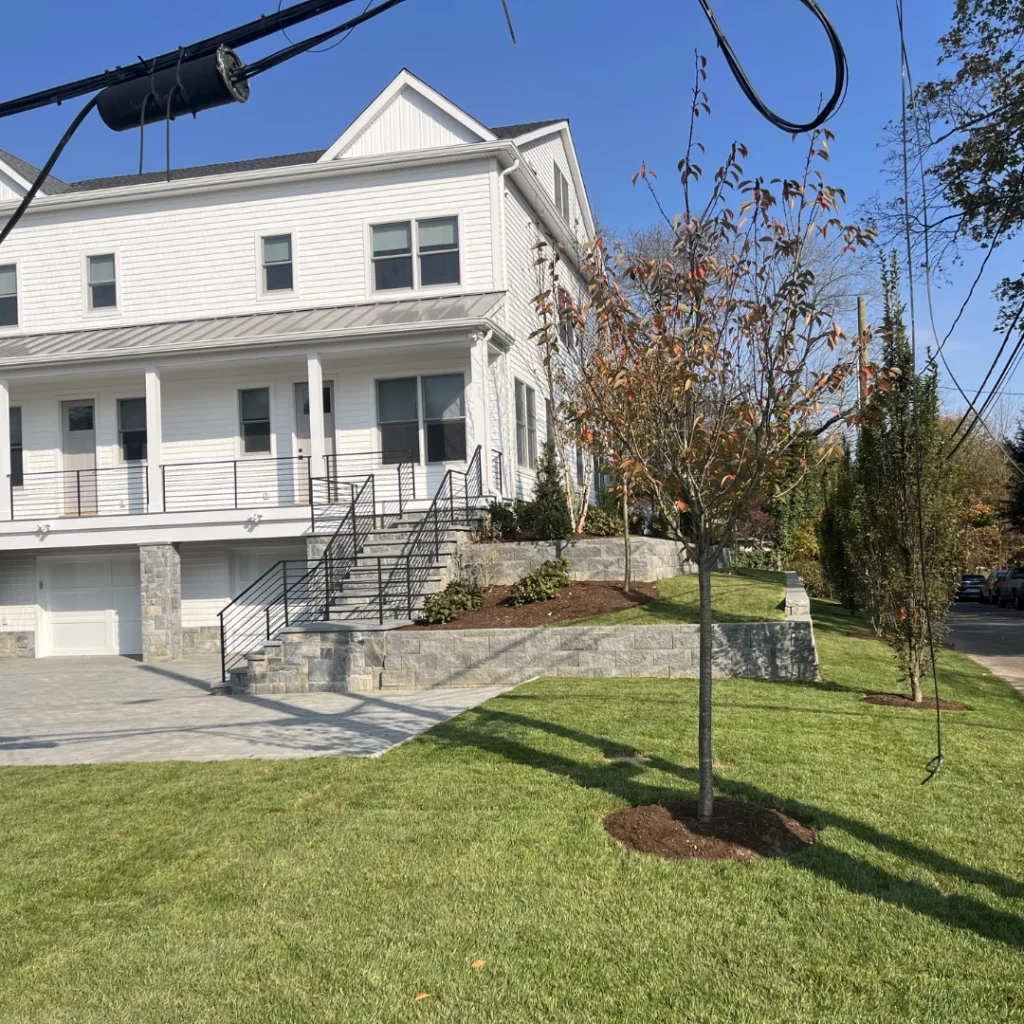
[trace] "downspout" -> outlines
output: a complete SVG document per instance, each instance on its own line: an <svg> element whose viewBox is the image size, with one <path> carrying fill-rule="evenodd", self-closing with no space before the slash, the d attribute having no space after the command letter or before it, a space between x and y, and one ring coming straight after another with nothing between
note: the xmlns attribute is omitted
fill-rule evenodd
<svg viewBox="0 0 1024 1024"><path fill-rule="evenodd" d="M507 218L505 188L505 179L511 174L518 170L521 165L521 160L518 156L511 165L499 174L498 178L500 235L501 239L501 274L498 282L498 289L506 293L504 305L504 327L508 332L509 324L508 277Z"/></svg>

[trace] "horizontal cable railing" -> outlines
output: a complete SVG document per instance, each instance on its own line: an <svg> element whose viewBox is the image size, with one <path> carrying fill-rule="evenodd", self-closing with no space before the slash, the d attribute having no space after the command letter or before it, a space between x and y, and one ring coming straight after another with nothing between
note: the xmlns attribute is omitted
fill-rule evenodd
<svg viewBox="0 0 1024 1024"><path fill-rule="evenodd" d="M144 463L129 463L120 466L48 472L25 473L19 486L11 485L11 519L18 520L58 517L103 517L145 514L149 509L148 469Z"/></svg>
<svg viewBox="0 0 1024 1024"><path fill-rule="evenodd" d="M331 534L339 519L339 506L343 509L352 501L355 493L369 475L374 475L376 498L381 503L380 510L386 517L401 516L416 496L415 466L412 460L413 453L360 452L325 456L325 476L315 477L311 483L312 527L314 535Z"/></svg>
<svg viewBox="0 0 1024 1024"><path fill-rule="evenodd" d="M171 463L161 466L164 511L171 512L214 511L268 507L290 507L309 504L310 500L310 460L308 456L241 459L206 462Z"/></svg>

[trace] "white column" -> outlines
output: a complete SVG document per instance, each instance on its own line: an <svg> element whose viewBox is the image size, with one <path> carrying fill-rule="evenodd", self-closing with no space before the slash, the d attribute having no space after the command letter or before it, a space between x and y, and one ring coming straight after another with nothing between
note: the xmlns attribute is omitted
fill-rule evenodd
<svg viewBox="0 0 1024 1024"><path fill-rule="evenodd" d="M9 388L6 380L0 378L0 521L9 521L12 515L11 500L12 495L10 478L11 470L10 402L9 397Z"/></svg>
<svg viewBox="0 0 1024 1024"><path fill-rule="evenodd" d="M164 505L162 467L163 463L162 448L162 391L160 370L154 366L147 366L145 372L146 426L147 430L147 472L150 512L164 512Z"/></svg>
<svg viewBox="0 0 1024 1024"><path fill-rule="evenodd" d="M481 464L484 493L492 493L492 477L488 383L489 375L489 343L492 332L474 334L470 362L470 378L467 390L468 417L471 430L468 440L467 459L471 458L476 445L481 445Z"/></svg>
<svg viewBox="0 0 1024 1024"><path fill-rule="evenodd" d="M316 478L326 476L326 470L324 459L324 419L323 396L323 375L319 354L312 352L307 354L307 376L309 395L311 477Z"/></svg>

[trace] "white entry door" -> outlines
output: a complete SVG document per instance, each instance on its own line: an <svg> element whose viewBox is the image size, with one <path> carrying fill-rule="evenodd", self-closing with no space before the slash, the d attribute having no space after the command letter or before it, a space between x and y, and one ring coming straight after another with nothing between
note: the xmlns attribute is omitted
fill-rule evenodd
<svg viewBox="0 0 1024 1024"><path fill-rule="evenodd" d="M44 619L44 641L41 654L54 657L92 655L137 655L142 653L142 627L139 559L137 554L126 553L110 555L71 555L40 559L40 602Z"/></svg>

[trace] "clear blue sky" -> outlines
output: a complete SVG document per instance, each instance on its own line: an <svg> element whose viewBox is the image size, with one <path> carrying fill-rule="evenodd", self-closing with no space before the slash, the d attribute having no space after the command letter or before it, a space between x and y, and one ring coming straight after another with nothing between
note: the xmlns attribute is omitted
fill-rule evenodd
<svg viewBox="0 0 1024 1024"><path fill-rule="evenodd" d="M761 120L740 93L719 54L696 0L649 0L618 3L597 0L509 0L520 42L512 47L498 0L407 0L328 54L304 56L255 80L249 105L213 111L173 126L173 164L180 166L326 147L403 65L408 67L488 125L567 116L570 120L594 207L601 220L620 231L652 222L656 214L644 192L629 182L642 160L661 171L665 205L675 208L674 167L683 151L694 48L708 55L713 116L703 127L709 162L734 137L751 147L747 170L772 176L797 172L804 147ZM0 27L0 97L7 98L194 41L275 8L276 0L179 0L172 4L106 0L100 7L71 0L6 5ZM894 0L822 0L844 39L852 71L847 105L831 125L836 134L830 178L847 190L851 208L886 186L880 174L883 154L877 147L885 122L899 113L899 65ZM831 83L830 55L820 30L798 0L714 0L720 19L763 96L792 120L811 115ZM67 150L55 173L67 179L131 172L138 166L138 133L111 134L94 115ZM993 332L994 307L985 289L946 349L963 385L978 385L998 343ZM74 104L0 120L0 146L38 164L43 162L78 105ZM935 67L937 38L947 26L953 0L906 0L911 58L916 79L927 79ZM975 272L970 263L937 288L936 310L940 333L944 335ZM151 128L147 136L147 170L163 167L163 128ZM279 36L242 52L248 61L283 44ZM297 38L340 17L335 15L295 30ZM932 341L922 303L919 315L922 342ZM1008 249L998 262L1008 268L1017 254ZM1024 391L1024 376L1009 389Z"/></svg>

